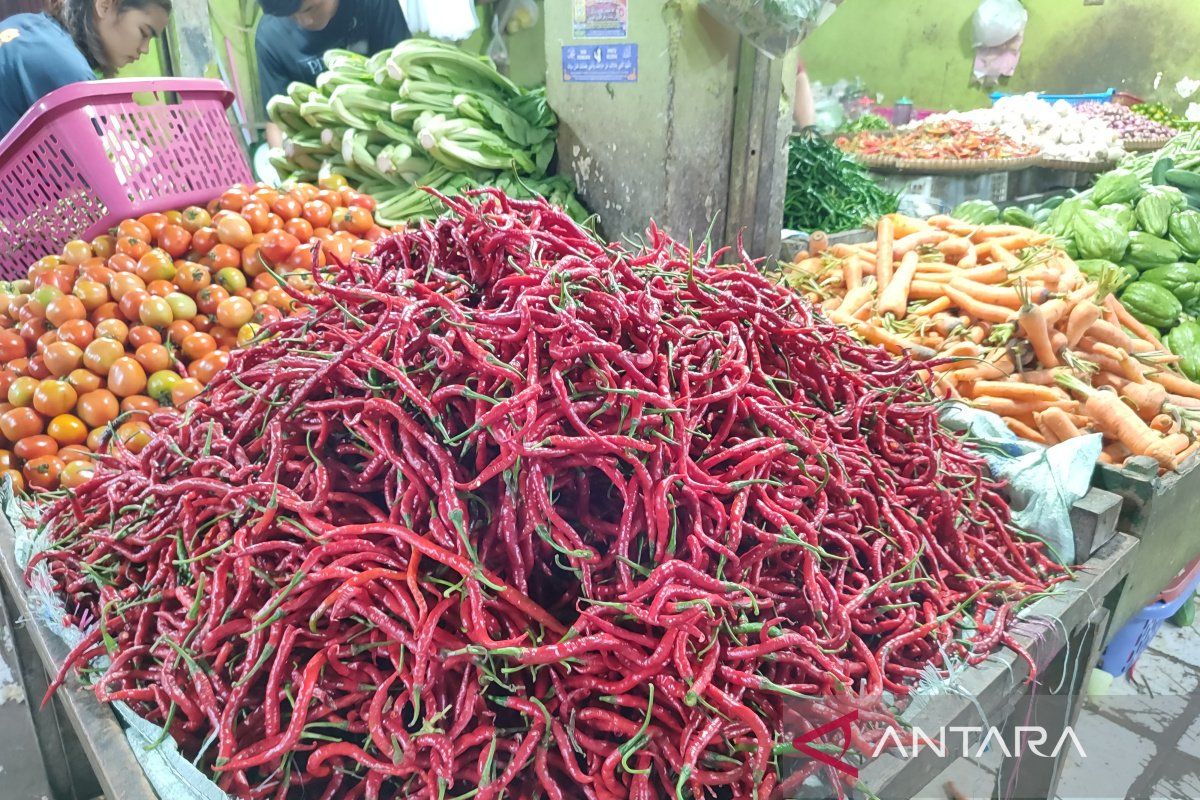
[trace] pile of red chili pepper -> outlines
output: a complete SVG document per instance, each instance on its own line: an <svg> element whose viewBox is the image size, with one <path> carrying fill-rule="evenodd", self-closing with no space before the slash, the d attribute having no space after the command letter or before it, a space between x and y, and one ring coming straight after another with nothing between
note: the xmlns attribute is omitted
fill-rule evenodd
<svg viewBox="0 0 1200 800"><path fill-rule="evenodd" d="M372 258L323 270L312 313L271 323L266 341L242 351L185 411L157 414L158 435L137 455L123 451L43 518L53 544L31 564L47 568L75 623L99 619L64 668L85 668L99 699L124 701L162 726L229 792L240 798L770 798L795 787L824 766L797 754L788 742L823 722L797 709L805 696L904 697L923 666L951 654L977 662L1010 638L1004 629L1014 605L1061 578L1040 548L1011 532L1005 502L980 459L942 429L914 365L857 342L749 265L718 267L722 253L691 252L653 227L636 250L603 244L556 208L492 193L449 200L449 215L380 242ZM887 716L866 714L851 738L860 749L881 732Z"/></svg>
<svg viewBox="0 0 1200 800"><path fill-rule="evenodd" d="M909 130L898 131L894 134L865 131L850 137L839 137L835 143L843 150L855 154L890 157L908 160L946 160L1023 158L1037 155L1039 148L1022 143L992 129L978 127L966 121L945 119L923 123Z"/></svg>

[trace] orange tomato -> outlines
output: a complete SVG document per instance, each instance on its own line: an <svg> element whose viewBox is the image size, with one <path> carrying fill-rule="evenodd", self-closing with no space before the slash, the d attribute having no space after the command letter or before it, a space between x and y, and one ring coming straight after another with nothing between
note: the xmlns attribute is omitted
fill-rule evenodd
<svg viewBox="0 0 1200 800"><path fill-rule="evenodd" d="M185 337L181 344L181 348L185 358L190 361L196 360L208 355L217 349L217 344L214 338L210 334L198 331Z"/></svg>
<svg viewBox="0 0 1200 800"><path fill-rule="evenodd" d="M268 290L268 299L270 304L285 313L293 309L295 301L281 286L277 285Z"/></svg>
<svg viewBox="0 0 1200 800"><path fill-rule="evenodd" d="M129 329L126 323L120 319L110 318L100 322L95 325L95 330L94 339L109 339L114 340L123 344L127 341L129 334Z"/></svg>
<svg viewBox="0 0 1200 800"><path fill-rule="evenodd" d="M266 260L268 264L275 265L286 261L301 243L297 237L286 231L272 231L266 235L259 251Z"/></svg>
<svg viewBox="0 0 1200 800"><path fill-rule="evenodd" d="M238 329L236 340L237 346L244 347L251 343L260 333L261 328L257 323L250 322L245 324Z"/></svg>
<svg viewBox="0 0 1200 800"><path fill-rule="evenodd" d="M133 395L141 394L146 388L147 376L141 365L133 358L125 356L114 361L108 372L108 388L119 397L127 397Z"/></svg>
<svg viewBox="0 0 1200 800"><path fill-rule="evenodd" d="M242 190L235 188L226 191L218 199L218 207L222 210L235 211L240 211L249 200L248 194Z"/></svg>
<svg viewBox="0 0 1200 800"><path fill-rule="evenodd" d="M307 243L312 239L314 233L312 224L306 219L302 217L297 217L285 222L283 230L294 237L301 243Z"/></svg>
<svg viewBox="0 0 1200 800"><path fill-rule="evenodd" d="M120 405L116 396L110 391L106 389L97 389L81 396L78 401L77 412L80 418L91 428L99 428L116 419L120 412Z"/></svg>
<svg viewBox="0 0 1200 800"><path fill-rule="evenodd" d="M103 284L87 278L77 281L72 293L83 305L86 310L90 312L109 300L108 288Z"/></svg>
<svg viewBox="0 0 1200 800"><path fill-rule="evenodd" d="M44 433L24 438L14 444L12 452L17 458L27 461L44 455L55 455L59 449L59 442L54 438Z"/></svg>
<svg viewBox="0 0 1200 800"><path fill-rule="evenodd" d="M229 329L236 330L250 321L255 310L249 300L239 297L229 297L218 305L215 312L218 324Z"/></svg>
<svg viewBox="0 0 1200 800"><path fill-rule="evenodd" d="M44 426L43 419L34 409L22 407L11 409L0 416L0 433L9 441L15 443L27 437L37 435L43 432Z"/></svg>
<svg viewBox="0 0 1200 800"><path fill-rule="evenodd" d="M165 328L173 319L173 313L170 304L162 297L149 296L139 307L138 315L142 324L154 328Z"/></svg>
<svg viewBox="0 0 1200 800"><path fill-rule="evenodd" d="M10 329L0 330L0 362L6 363L28 356L27 344L20 334Z"/></svg>
<svg viewBox="0 0 1200 800"><path fill-rule="evenodd" d="M106 234L95 237L90 244L94 255L103 259L111 257L115 252L116 238Z"/></svg>
<svg viewBox="0 0 1200 800"><path fill-rule="evenodd" d="M145 289L133 289L124 293L118 303L119 308L123 317L130 322L136 324L139 320L139 312L144 302L150 299L151 295Z"/></svg>
<svg viewBox="0 0 1200 800"><path fill-rule="evenodd" d="M113 364L125 354L125 348L122 342L107 338L97 338L84 349L83 363L86 368L100 376L107 376Z"/></svg>
<svg viewBox="0 0 1200 800"><path fill-rule="evenodd" d="M61 447L57 453L58 457L68 464L78 461L94 462L94 454L87 448L85 444L73 444Z"/></svg>
<svg viewBox="0 0 1200 800"><path fill-rule="evenodd" d="M46 366L43 358L39 355L29 359L28 371L31 376L40 379L50 378L50 374L49 370Z"/></svg>
<svg viewBox="0 0 1200 800"><path fill-rule="evenodd" d="M199 314L191 320L192 323L198 332L208 332L214 323L212 317L209 315Z"/></svg>
<svg viewBox="0 0 1200 800"><path fill-rule="evenodd" d="M225 288L215 285L210 285L200 290L196 296L196 303L200 312L206 314L214 314L220 303L229 298L230 294Z"/></svg>
<svg viewBox="0 0 1200 800"><path fill-rule="evenodd" d="M217 224L217 231L220 242L239 250L250 244L253 240L254 231L250 221L237 215L230 215L221 219ZM266 207L258 206L263 209L262 214L265 219Z"/></svg>
<svg viewBox="0 0 1200 800"><path fill-rule="evenodd" d="M150 228L145 224L137 220L131 219L127 219L118 224L117 231L118 238L125 237L149 240L152 234Z"/></svg>
<svg viewBox="0 0 1200 800"><path fill-rule="evenodd" d="M121 272L117 272L110 281L108 287L109 294L115 301L119 302L128 292L136 290L145 290L146 286L145 282L137 275L133 273Z"/></svg>
<svg viewBox="0 0 1200 800"><path fill-rule="evenodd" d="M147 374L169 369L172 363L172 356L164 345L149 343L137 348L134 357L143 368Z"/></svg>
<svg viewBox="0 0 1200 800"><path fill-rule="evenodd" d="M178 290L175 284L168 280L159 279L153 281L147 285L147 292L153 296L158 297L164 297Z"/></svg>
<svg viewBox="0 0 1200 800"><path fill-rule="evenodd" d="M47 426L47 434L60 445L82 444L86 442L88 432L88 428L80 418L68 413L64 413L53 418Z"/></svg>
<svg viewBox="0 0 1200 800"><path fill-rule="evenodd" d="M301 215L302 211L302 204L296 197L289 195L281 195L271 204L271 210L286 222L292 220Z"/></svg>
<svg viewBox="0 0 1200 800"><path fill-rule="evenodd" d="M146 227L150 234L142 238L151 239L157 239L161 233L171 222L165 214L155 212L146 214L139 218L138 222Z"/></svg>
<svg viewBox="0 0 1200 800"><path fill-rule="evenodd" d="M65 465L57 456L50 455L36 458L26 463L23 472L24 478L30 487L46 490L52 490L58 487L59 477Z"/></svg>
<svg viewBox="0 0 1200 800"><path fill-rule="evenodd" d="M144 325L140 325L130 329L128 342L135 350L143 345L148 343L155 344L162 344L162 335L153 328Z"/></svg>
<svg viewBox="0 0 1200 800"><path fill-rule="evenodd" d="M78 265L88 259L93 257L94 253L90 243L80 240L72 240L65 245L63 250L62 257L63 261L69 264Z"/></svg>
<svg viewBox="0 0 1200 800"><path fill-rule="evenodd" d="M175 283L184 293L194 295L202 289L210 285L212 280L212 274L208 267L194 262L185 262L185 266L177 272Z"/></svg>
<svg viewBox="0 0 1200 800"><path fill-rule="evenodd" d="M186 254L191 244L192 234L183 227L176 225L168 225L162 231L157 240L160 247L174 258L181 258Z"/></svg>
<svg viewBox="0 0 1200 800"><path fill-rule="evenodd" d="M109 429L107 425L93 429L89 434L86 446L93 452L102 452L109 438Z"/></svg>
<svg viewBox="0 0 1200 800"><path fill-rule="evenodd" d="M324 203L332 209L340 208L343 204L343 200L341 194L337 191L329 189L322 189L317 194L315 200Z"/></svg>
<svg viewBox="0 0 1200 800"><path fill-rule="evenodd" d="M0 475L8 477L12 490L16 493L25 493L25 483L23 475L19 470L13 469L5 469Z"/></svg>
<svg viewBox="0 0 1200 800"><path fill-rule="evenodd" d="M215 351L193 362L189 367L189 375L205 385L211 382L215 375L228 365L230 358L230 353L223 351Z"/></svg>
<svg viewBox="0 0 1200 800"><path fill-rule="evenodd" d="M194 234L198 231L209 226L211 222L211 217L206 209L194 206L183 209L181 225L187 233Z"/></svg>
<svg viewBox="0 0 1200 800"><path fill-rule="evenodd" d="M35 411L48 417L52 417L69 412L73 409L77 401L78 395L76 391L67 381L55 379L44 379L39 384L33 395L32 404Z"/></svg>
<svg viewBox="0 0 1200 800"><path fill-rule="evenodd" d="M20 358L7 362L7 369L15 373L19 376L23 376L28 375L29 362L27 358Z"/></svg>
<svg viewBox="0 0 1200 800"><path fill-rule="evenodd" d="M95 476L96 464L89 458L87 459L78 459L66 462L58 477L60 486L67 489L75 489L85 484Z"/></svg>
<svg viewBox="0 0 1200 800"><path fill-rule="evenodd" d="M270 207L260 202L250 202L245 205L240 213L241 217L247 222L250 230L254 233L262 233L269 229L269 223Z"/></svg>
<svg viewBox="0 0 1200 800"><path fill-rule="evenodd" d="M194 232L192 236L191 248L193 253L200 256L208 254L214 247L220 243L216 229L212 227L204 227Z"/></svg>
<svg viewBox="0 0 1200 800"><path fill-rule="evenodd" d="M315 198L318 190L316 186L306 183L300 183L293 187L288 193L300 200L303 203L311 200Z"/></svg>
<svg viewBox="0 0 1200 800"><path fill-rule="evenodd" d="M81 348L86 347L94 337L94 325L85 319L74 319L66 322L58 327L57 334L60 342L66 342Z"/></svg>
<svg viewBox="0 0 1200 800"><path fill-rule="evenodd" d="M279 282L274 275L265 272L254 277L251 284L251 288L262 291L267 291L275 286L279 285Z"/></svg>
<svg viewBox="0 0 1200 800"><path fill-rule="evenodd" d="M67 376L66 380L76 391L81 397L86 393L97 390L101 387L102 381L100 377L86 368L80 368L70 372Z"/></svg>
<svg viewBox="0 0 1200 800"><path fill-rule="evenodd" d="M318 199L304 203L303 209L303 217L315 228L327 227L331 221L332 215L332 209L330 205Z"/></svg>
<svg viewBox="0 0 1200 800"><path fill-rule="evenodd" d="M98 326L103 322L107 320L120 320L120 312L118 304L114 302L107 302L96 309L89 315L89 319L93 324Z"/></svg>
<svg viewBox="0 0 1200 800"><path fill-rule="evenodd" d="M116 439L123 443L130 452L138 453L151 441L151 435L149 425L141 421L130 421L119 426L116 431Z"/></svg>
<svg viewBox="0 0 1200 800"><path fill-rule="evenodd" d="M75 344L59 341L47 346L43 355L43 359L50 374L57 378L62 378L78 368L82 362L83 350Z"/></svg>
<svg viewBox="0 0 1200 800"><path fill-rule="evenodd" d="M135 274L146 284L156 280L170 280L175 277L176 271L172 255L160 248L154 248L140 258L135 269Z"/></svg>
<svg viewBox="0 0 1200 800"><path fill-rule="evenodd" d="M50 302L46 307L46 319L52 324L57 327L61 326L67 322L74 320L84 320L87 316L87 310L81 300L73 295L63 295Z"/></svg>
<svg viewBox="0 0 1200 800"><path fill-rule="evenodd" d="M118 253L126 255L135 260L139 259L151 250L150 246L145 239L129 236L120 236L117 241L116 248Z"/></svg>
<svg viewBox="0 0 1200 800"><path fill-rule="evenodd" d="M176 320L168 326L167 333L168 340L177 347L181 346L183 341L191 334L196 332L196 328L190 321L184 320Z"/></svg>
<svg viewBox="0 0 1200 800"><path fill-rule="evenodd" d="M171 391L171 396L172 404L178 409L203 391L203 384L194 378L185 378L175 384Z"/></svg>
<svg viewBox="0 0 1200 800"><path fill-rule="evenodd" d="M235 330L219 325L215 325L209 332L216 342L219 351L226 351L235 349L237 346L237 334Z"/></svg>
<svg viewBox="0 0 1200 800"><path fill-rule="evenodd" d="M0 399L7 398L8 392L19 377L17 374L7 369L0 369Z"/></svg>
<svg viewBox="0 0 1200 800"><path fill-rule="evenodd" d="M133 414L138 418L148 419L150 414L160 408L158 401L151 397L143 394L138 394L123 398L120 404L121 413Z"/></svg>

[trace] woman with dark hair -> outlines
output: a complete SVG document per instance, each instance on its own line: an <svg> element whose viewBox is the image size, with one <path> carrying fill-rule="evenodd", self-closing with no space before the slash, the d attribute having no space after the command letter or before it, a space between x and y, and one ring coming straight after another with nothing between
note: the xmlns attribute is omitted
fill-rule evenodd
<svg viewBox="0 0 1200 800"><path fill-rule="evenodd" d="M171 9L171 0L59 0L48 14L16 14L0 22L0 136L6 134L29 108L51 91L72 83L93 80L99 75L110 77L148 51L151 41L163 32Z"/></svg>

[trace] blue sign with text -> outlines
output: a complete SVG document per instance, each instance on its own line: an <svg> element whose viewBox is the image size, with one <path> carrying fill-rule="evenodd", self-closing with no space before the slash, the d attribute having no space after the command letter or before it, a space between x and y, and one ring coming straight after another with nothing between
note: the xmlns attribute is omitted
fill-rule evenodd
<svg viewBox="0 0 1200 800"><path fill-rule="evenodd" d="M565 45L562 49L563 82L585 82L632 83L638 81L638 44L602 44L600 45Z"/></svg>

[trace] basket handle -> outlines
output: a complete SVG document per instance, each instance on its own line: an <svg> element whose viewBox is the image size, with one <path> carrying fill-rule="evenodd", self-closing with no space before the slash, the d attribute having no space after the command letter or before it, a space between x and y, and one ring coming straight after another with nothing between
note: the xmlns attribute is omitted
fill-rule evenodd
<svg viewBox="0 0 1200 800"><path fill-rule="evenodd" d="M44 96L26 111L17 124L0 142L0 164L4 161L6 155L25 140L30 132L36 130L42 117L51 113L70 110L101 100L113 99L132 100L133 94L152 93L160 96L169 92L193 98L214 97L220 100L227 109L234 100L234 93L220 80L201 78L168 78L131 78L78 82L61 87Z"/></svg>

